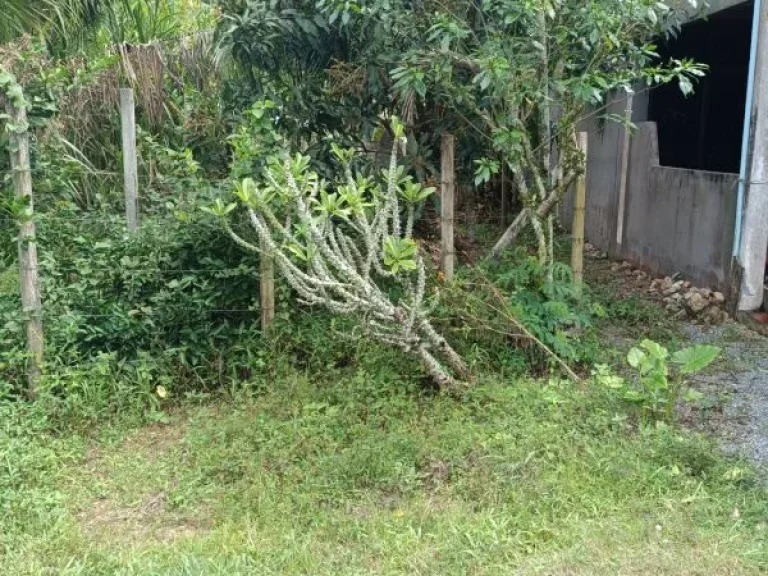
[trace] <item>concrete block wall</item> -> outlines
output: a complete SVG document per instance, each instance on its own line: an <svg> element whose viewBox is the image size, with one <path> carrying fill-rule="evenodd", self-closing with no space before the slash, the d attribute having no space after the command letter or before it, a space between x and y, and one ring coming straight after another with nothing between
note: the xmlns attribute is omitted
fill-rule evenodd
<svg viewBox="0 0 768 576"><path fill-rule="evenodd" d="M624 240L620 256L660 274L669 275L680 272L699 286L714 286L726 292L728 286L735 219L738 175L659 166L657 131L655 122L640 124L632 140Z"/></svg>
<svg viewBox="0 0 768 576"><path fill-rule="evenodd" d="M613 257L630 261L659 275L670 275L680 272L697 285L715 287L723 291L728 289L737 195L737 175L660 166L656 123L643 121L632 136L623 241L619 246L616 241L620 168L620 148L624 129L612 122L600 127L594 122L587 127L590 134L587 187L587 203L585 223L587 240ZM562 221L567 228L571 222L572 204L570 196L563 203L561 210ZM608 109L611 114L621 114L621 110ZM613 105L620 109L624 104Z"/></svg>

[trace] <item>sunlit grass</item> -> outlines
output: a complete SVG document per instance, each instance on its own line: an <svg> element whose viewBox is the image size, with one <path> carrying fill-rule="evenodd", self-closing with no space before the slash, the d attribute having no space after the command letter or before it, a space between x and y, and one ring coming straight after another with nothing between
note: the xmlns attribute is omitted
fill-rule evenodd
<svg viewBox="0 0 768 576"><path fill-rule="evenodd" d="M14 482L9 463L2 471L2 574L517 574L750 574L768 566L768 496L744 466L723 460L706 440L671 428L650 426L639 429L627 423L622 406L601 391L564 382L484 382L460 400L427 394L408 384L384 386L362 371L346 370L318 382L298 374L214 403L171 411L168 424L152 424L142 428L104 427L88 442L72 436L55 439L8 429L1 449L6 463L20 458L23 469Z"/></svg>

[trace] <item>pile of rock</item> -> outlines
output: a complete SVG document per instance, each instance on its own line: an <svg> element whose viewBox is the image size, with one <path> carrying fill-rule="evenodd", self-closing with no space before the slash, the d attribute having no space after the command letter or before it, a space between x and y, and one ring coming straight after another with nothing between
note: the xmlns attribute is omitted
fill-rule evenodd
<svg viewBox="0 0 768 576"><path fill-rule="evenodd" d="M608 258L608 254L605 252L600 250L593 245L589 243L584 243L584 252L586 257L591 259L598 260L604 260Z"/></svg>
<svg viewBox="0 0 768 576"><path fill-rule="evenodd" d="M728 316L725 310L725 296L720 292L714 291L708 288L701 288L693 287L690 282L668 277L652 280L648 293L660 295L665 305L665 310L679 317L687 316L708 324L719 324L726 320Z"/></svg>
<svg viewBox="0 0 768 576"><path fill-rule="evenodd" d="M651 284L647 289L648 294L661 299L665 306L665 310L674 316L680 318L689 318L707 324L720 324L728 318L725 308L725 297L722 293L706 288L699 288L692 286L691 282L675 277L654 278L643 270L635 269L629 261L620 262L611 264L611 271L623 275L628 278L633 278L635 283L641 286Z"/></svg>

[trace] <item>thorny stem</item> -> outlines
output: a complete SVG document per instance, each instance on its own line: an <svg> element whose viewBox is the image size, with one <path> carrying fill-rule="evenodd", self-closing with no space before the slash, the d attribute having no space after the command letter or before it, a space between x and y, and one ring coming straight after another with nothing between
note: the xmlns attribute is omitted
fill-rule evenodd
<svg viewBox="0 0 768 576"><path fill-rule="evenodd" d="M293 176L290 160L283 165L281 178L266 176L272 187L283 192L280 197L288 199L281 209L287 211L284 225L266 201L259 200L247 209L250 224L275 262L279 271L304 303L325 307L337 314L355 315L372 337L388 345L395 345L419 358L432 380L442 389L454 389L455 379L469 380L470 371L463 359L434 328L428 318L430 311L425 299L426 269L422 258L417 253L415 277L405 271L395 275L384 263L384 244L389 235L400 240L411 238L415 216L414 205L408 204L406 225L401 230L398 182L397 146L402 142L395 141L385 188L366 201L374 208L370 220L362 207L351 214L315 216L319 186L317 178L313 174ZM382 277L391 279L403 288L404 296L394 303L377 283ZM260 247L242 238L225 219L225 230L240 247L252 252L260 252ZM348 163L344 167L345 184L360 197L364 192L357 186ZM289 225L294 219L306 232L307 239L293 233ZM294 251L298 249L302 256L298 259Z"/></svg>

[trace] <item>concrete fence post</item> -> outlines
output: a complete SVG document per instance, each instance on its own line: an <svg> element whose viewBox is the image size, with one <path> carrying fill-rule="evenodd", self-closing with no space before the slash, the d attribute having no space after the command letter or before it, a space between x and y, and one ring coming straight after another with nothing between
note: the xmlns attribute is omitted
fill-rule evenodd
<svg viewBox="0 0 768 576"><path fill-rule="evenodd" d="M441 236L440 267L447 281L452 280L454 273L455 250L454 245L454 218L455 182L454 149L454 136L448 133L443 133L441 137Z"/></svg>
<svg viewBox="0 0 768 576"><path fill-rule="evenodd" d="M763 305L763 297L766 261L768 249L768 8L765 1L760 17L755 67L756 78L752 116L754 127L751 142L752 161L747 183L747 194L743 222L743 231L740 252L740 259L744 269L739 306L740 311L756 311Z"/></svg>
<svg viewBox="0 0 768 576"><path fill-rule="evenodd" d="M138 227L139 216L138 195L138 175L134 94L132 88L120 88L120 106L121 118L125 203L126 224L129 230L134 232Z"/></svg>
<svg viewBox="0 0 768 576"><path fill-rule="evenodd" d="M621 167L619 177L619 193L616 240L619 254L620 253L624 235L624 224L626 208L626 200L629 172L629 162L631 138L631 124L633 108L633 95L629 93L626 104L624 133L623 135L621 157Z"/></svg>

